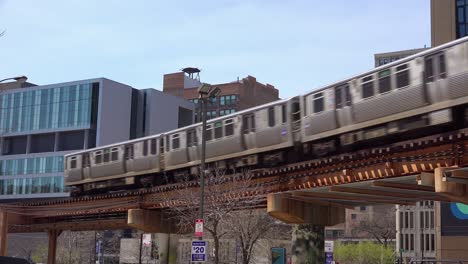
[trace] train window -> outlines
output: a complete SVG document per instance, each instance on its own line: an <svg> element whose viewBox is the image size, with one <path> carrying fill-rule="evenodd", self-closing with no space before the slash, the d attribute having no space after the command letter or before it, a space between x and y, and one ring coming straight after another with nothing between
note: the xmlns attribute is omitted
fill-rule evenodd
<svg viewBox="0 0 468 264"><path fill-rule="evenodd" d="M165 137L166 147L166 152L170 151L169 150L169 136L167 136Z"/></svg>
<svg viewBox="0 0 468 264"><path fill-rule="evenodd" d="M313 111L314 113L318 113L324 111L324 96L322 92L313 95Z"/></svg>
<svg viewBox="0 0 468 264"><path fill-rule="evenodd" d="M370 97L374 95L373 78L373 76L367 76L369 77L362 78L362 99Z"/></svg>
<svg viewBox="0 0 468 264"><path fill-rule="evenodd" d="M282 116L282 122L283 124L287 122L287 115L286 108L286 104L284 104L281 106Z"/></svg>
<svg viewBox="0 0 468 264"><path fill-rule="evenodd" d="M89 153L84 153L82 156L82 167L90 167L90 164Z"/></svg>
<svg viewBox="0 0 468 264"><path fill-rule="evenodd" d="M102 151L99 151L95 152L95 164L99 164L102 163Z"/></svg>
<svg viewBox="0 0 468 264"><path fill-rule="evenodd" d="M230 136L234 134L233 120L231 119L227 119L229 120L225 120L225 136Z"/></svg>
<svg viewBox="0 0 468 264"><path fill-rule="evenodd" d="M175 134L173 135L172 136L172 149L178 149L180 146L180 141L179 134Z"/></svg>
<svg viewBox="0 0 468 264"><path fill-rule="evenodd" d="M197 146L197 142L196 131L195 129L191 129L187 131L187 147L196 146Z"/></svg>
<svg viewBox="0 0 468 264"><path fill-rule="evenodd" d="M110 154L109 149L106 149L102 152L104 152L103 157L103 162L105 163L110 161Z"/></svg>
<svg viewBox="0 0 468 264"><path fill-rule="evenodd" d="M269 109L268 107L268 123L269 127L271 127L275 126L275 111L274 107L270 107Z"/></svg>
<svg viewBox="0 0 468 264"><path fill-rule="evenodd" d="M118 159L118 153L119 149L117 148L112 148L111 151L111 161L117 161Z"/></svg>
<svg viewBox="0 0 468 264"><path fill-rule="evenodd" d="M143 150L142 152L143 156L147 156L148 154L148 141L144 140L146 141L142 141L143 146Z"/></svg>
<svg viewBox="0 0 468 264"><path fill-rule="evenodd" d="M345 85L342 85L335 87L335 105L336 109L339 109L344 107L345 106L350 106L351 104L351 97L348 84L343 84Z"/></svg>
<svg viewBox="0 0 468 264"><path fill-rule="evenodd" d="M151 139L150 142L150 153L151 155L155 155L156 153L157 146L157 142L156 139Z"/></svg>
<svg viewBox="0 0 468 264"><path fill-rule="evenodd" d="M446 71L445 62L445 58L444 54L440 54L442 55L439 55L439 78L442 79L446 78Z"/></svg>
<svg viewBox="0 0 468 264"><path fill-rule="evenodd" d="M207 124L206 131L205 135L206 141L209 141L213 139L212 136L212 124Z"/></svg>
<svg viewBox="0 0 468 264"><path fill-rule="evenodd" d="M381 71L378 73L379 79L379 93L383 93L388 92L391 90L391 82L390 73L390 69L386 69L388 70Z"/></svg>
<svg viewBox="0 0 468 264"><path fill-rule="evenodd" d="M72 169L77 168L77 158L75 157L71 157L70 160L70 168Z"/></svg>
<svg viewBox="0 0 468 264"><path fill-rule="evenodd" d="M130 145L126 145L124 151L124 158L127 160L133 159L134 157L134 149L132 144L128 144Z"/></svg>
<svg viewBox="0 0 468 264"><path fill-rule="evenodd" d="M255 116L252 112L252 114L247 114L243 116L243 121L242 125L243 129L242 128L243 134L247 134L251 132L255 132Z"/></svg>
<svg viewBox="0 0 468 264"><path fill-rule="evenodd" d="M216 140L217 139L222 137L223 135L223 131L222 133L223 127L222 122L217 122L213 125L215 126L214 132Z"/></svg>
<svg viewBox="0 0 468 264"><path fill-rule="evenodd" d="M397 67L396 68L396 80L397 82L396 87L399 88L405 87L409 85L409 71L406 63Z"/></svg>
<svg viewBox="0 0 468 264"><path fill-rule="evenodd" d="M434 80L433 62L433 59L431 58L426 58L425 63L425 68L426 82L433 82Z"/></svg>

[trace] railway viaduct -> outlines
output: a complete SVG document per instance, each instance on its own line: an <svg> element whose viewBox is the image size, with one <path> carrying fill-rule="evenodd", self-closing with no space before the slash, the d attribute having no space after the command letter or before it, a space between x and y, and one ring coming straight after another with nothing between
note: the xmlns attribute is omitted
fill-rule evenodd
<svg viewBox="0 0 468 264"><path fill-rule="evenodd" d="M360 205L373 204L397 204L410 205L422 200L468 203L468 162L468 129L392 144L388 146L365 149L354 152L261 170L253 171L255 184L262 187L253 191L245 190L241 193L226 193L226 200L231 195L239 195L247 198L260 195L263 199L259 206L265 208L270 215L287 223L296 224L333 225L344 221L344 210ZM174 233L179 230L166 218L166 209L177 205L172 198L181 184L171 184L151 188L70 198L53 199L11 203L0 205L0 255L6 255L7 233L47 232L49 237L49 264L55 263L55 257L57 237L62 230L102 230L131 228L153 233ZM194 191L198 191L198 183L192 182ZM462 243L468 244L468 238L463 238Z"/></svg>

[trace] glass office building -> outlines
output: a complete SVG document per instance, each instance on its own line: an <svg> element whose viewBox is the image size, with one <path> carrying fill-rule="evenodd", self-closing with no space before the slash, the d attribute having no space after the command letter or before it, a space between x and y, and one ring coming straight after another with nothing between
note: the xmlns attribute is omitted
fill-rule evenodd
<svg viewBox="0 0 468 264"><path fill-rule="evenodd" d="M152 89L138 90L127 85L103 78L48 85L6 89L4 83L0 85L0 200L48 197L64 197L69 195L64 185L63 171L64 161L63 156L68 153L162 132L192 123L193 104L185 100Z"/></svg>

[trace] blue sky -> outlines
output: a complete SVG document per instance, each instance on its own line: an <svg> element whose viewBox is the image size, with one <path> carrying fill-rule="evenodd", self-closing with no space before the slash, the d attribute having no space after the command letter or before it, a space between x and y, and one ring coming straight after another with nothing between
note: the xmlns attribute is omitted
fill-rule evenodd
<svg viewBox="0 0 468 264"><path fill-rule="evenodd" d="M106 77L139 88L153 88L162 89L162 74L178 71L185 66L194 66L202 69L201 77L203 82L216 83L228 82L250 75L255 76L258 81L275 85L283 98L299 94L367 70L373 67L373 54L377 53L430 46L430 0L409 0L377 1L373 0L297 1L226 1L222 0L204 1L148 1L44 0L0 0L0 30L5 29L6 33L0 40L0 78L26 74L32 83L47 84L98 77Z"/></svg>

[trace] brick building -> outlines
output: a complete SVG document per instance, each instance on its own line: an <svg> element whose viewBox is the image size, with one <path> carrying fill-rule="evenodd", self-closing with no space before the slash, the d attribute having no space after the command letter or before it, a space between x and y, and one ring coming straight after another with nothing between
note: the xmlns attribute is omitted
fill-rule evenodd
<svg viewBox="0 0 468 264"><path fill-rule="evenodd" d="M247 77L233 82L218 84L211 84L221 89L221 94L212 100L212 101L207 107L207 117L212 118L232 113L255 106L274 101L279 99L279 91L272 85L259 83L255 77L247 76ZM182 97L193 102L198 106L198 94L197 89L201 83L197 75L194 77L193 73L181 72L164 74L163 87L163 92ZM199 115L195 115L195 121L200 121Z"/></svg>

